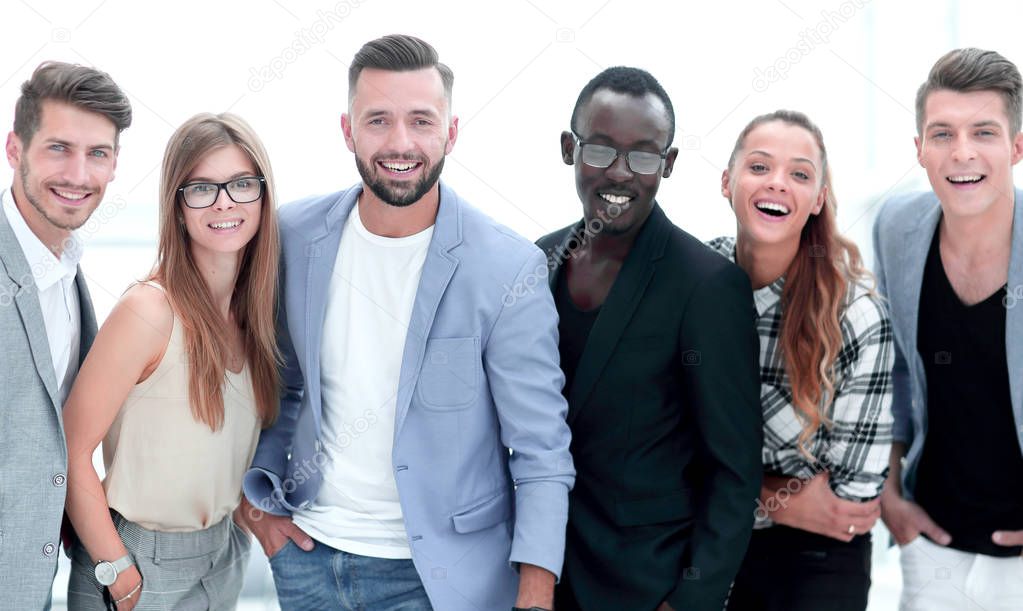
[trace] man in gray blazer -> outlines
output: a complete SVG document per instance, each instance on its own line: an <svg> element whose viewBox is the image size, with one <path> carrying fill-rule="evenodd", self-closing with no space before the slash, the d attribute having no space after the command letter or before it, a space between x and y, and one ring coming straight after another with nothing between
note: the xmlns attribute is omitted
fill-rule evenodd
<svg viewBox="0 0 1023 611"><path fill-rule="evenodd" d="M873 229L879 290L889 298L896 343L893 408L895 423L890 475L882 496L882 517L900 546L904 582L901 609L934 611L982 608L991 611L1023 608L1023 571L1019 562L1023 543L1023 361L1023 191L1014 188L1012 168L1023 156L1023 136L1020 132L1023 80L1017 67L993 50L957 49L940 58L917 93L917 153L934 191L895 197L884 206Z"/></svg>
<svg viewBox="0 0 1023 611"><path fill-rule="evenodd" d="M14 126L6 141L6 155L15 175L11 189L0 192L0 388L4 394L0 406L0 607L12 609L49 609L52 584L56 570L65 495L67 455L61 416L62 404L98 329L91 302L80 267L81 243L73 231L83 225L101 202L108 182L114 177L119 133L131 124L131 108L128 99L107 74L91 68L47 61L23 85L15 112Z"/></svg>

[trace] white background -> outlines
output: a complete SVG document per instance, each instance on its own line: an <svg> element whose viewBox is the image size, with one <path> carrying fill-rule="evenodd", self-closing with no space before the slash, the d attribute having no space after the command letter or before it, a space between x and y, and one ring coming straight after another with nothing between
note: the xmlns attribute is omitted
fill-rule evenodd
<svg viewBox="0 0 1023 611"><path fill-rule="evenodd" d="M9 130L20 85L41 60L56 59L94 65L110 73L132 98L135 124L123 135L116 180L108 190L106 207L84 234L89 245L83 264L101 320L130 281L148 271L154 255L158 174L164 145L172 130L195 112L231 110L251 122L269 149L282 201L337 190L359 180L338 121L347 101L347 62L363 42L387 33L413 33L432 43L455 72L454 111L461 119L461 133L443 178L471 202L533 240L580 217L571 169L561 163L557 143L581 87L602 68L622 64L646 68L659 79L673 99L677 115L676 144L682 148L672 178L662 182L659 201L676 223L703 239L734 232L733 216L719 193L719 176L738 132L751 117L783 107L804 111L821 126L830 154L839 205L839 227L859 242L869 260L869 229L878 204L892 192L926 187L926 177L915 161L913 95L933 62L951 47L972 46L995 49L1015 62L1023 62L1018 9L1011 2L946 0L902 2L879 0L667 3L641 0L458 2L355 0L312 2L131 2L124 0L37 2L6 0L0 7L0 124ZM875 561L875 609L893 609L898 566L880 548ZM12 172L0 169L0 186L9 186Z"/></svg>

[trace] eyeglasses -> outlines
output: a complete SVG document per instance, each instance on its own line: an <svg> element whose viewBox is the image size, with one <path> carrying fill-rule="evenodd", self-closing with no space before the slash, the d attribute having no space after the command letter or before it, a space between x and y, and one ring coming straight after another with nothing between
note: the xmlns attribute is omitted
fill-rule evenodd
<svg viewBox="0 0 1023 611"><path fill-rule="evenodd" d="M195 182L181 186L177 190L186 206L195 209L200 209L212 206L219 196L221 190L225 190L232 201L239 204L250 203L262 198L265 188L265 178L260 176L244 176L222 183Z"/></svg>
<svg viewBox="0 0 1023 611"><path fill-rule="evenodd" d="M582 162L589 166L602 169L611 166L619 157L624 156L631 171L640 174L649 175L658 173L662 162L666 157L668 149L660 153L654 153L646 151L621 151L609 146L584 142L579 135L572 133L580 149Z"/></svg>

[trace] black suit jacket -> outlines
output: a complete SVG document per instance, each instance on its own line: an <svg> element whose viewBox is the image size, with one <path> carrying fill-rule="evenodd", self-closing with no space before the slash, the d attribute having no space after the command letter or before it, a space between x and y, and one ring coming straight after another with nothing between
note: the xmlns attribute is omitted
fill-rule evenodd
<svg viewBox="0 0 1023 611"><path fill-rule="evenodd" d="M758 346L750 281L743 271L674 225L656 204L629 253L590 333L567 396L577 479L570 497L566 553L562 587L570 588L582 610L648 611L666 599L676 611L722 610L729 587L746 552L761 484L762 413L759 398ZM562 265L585 238L582 222L542 237L537 243L548 255L552 291Z"/></svg>

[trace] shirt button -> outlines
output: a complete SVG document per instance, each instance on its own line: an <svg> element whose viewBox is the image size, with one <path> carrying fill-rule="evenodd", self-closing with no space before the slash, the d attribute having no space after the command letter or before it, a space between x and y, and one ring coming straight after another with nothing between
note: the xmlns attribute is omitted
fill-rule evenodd
<svg viewBox="0 0 1023 611"><path fill-rule="evenodd" d="M56 546L52 543L48 543L44 545L42 552L43 551L44 556L48 557L52 557L56 550Z"/></svg>
<svg viewBox="0 0 1023 611"><path fill-rule="evenodd" d="M52 477L52 482L54 486L59 487L63 486L66 482L66 478L64 474L58 473Z"/></svg>

